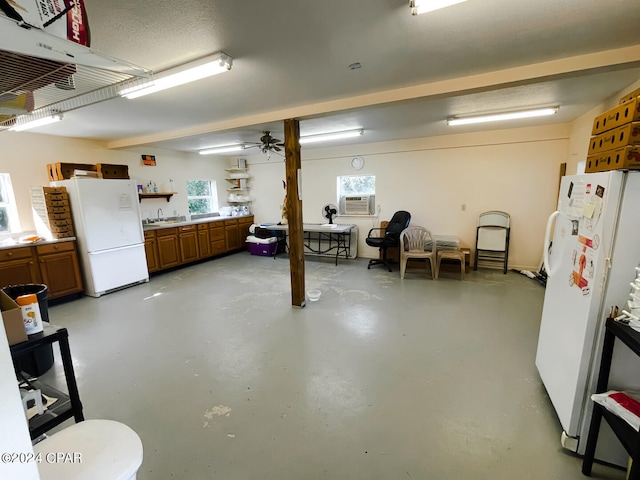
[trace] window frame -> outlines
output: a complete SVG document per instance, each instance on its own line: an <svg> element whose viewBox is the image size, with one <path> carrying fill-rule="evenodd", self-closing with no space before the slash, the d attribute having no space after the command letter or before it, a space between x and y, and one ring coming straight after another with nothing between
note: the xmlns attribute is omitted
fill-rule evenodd
<svg viewBox="0 0 640 480"><path fill-rule="evenodd" d="M375 215L376 205L375 207L376 185L376 175L372 174L365 174L359 175L338 175L336 180L337 184L337 195L338 215L353 216L355 215L345 213L342 198L346 196L353 196L364 195L373 196L373 203L374 201L373 210L374 212L367 215L357 215L360 216L371 216ZM369 177L373 178L373 191L353 191L347 192L343 191L343 178L352 178L354 177L360 178Z"/></svg>
<svg viewBox="0 0 640 480"><path fill-rule="evenodd" d="M18 213L17 205L11 179L11 175L8 173L0 173L0 209L5 209L6 212L7 230L0 230L0 236L8 236L22 232L21 222Z"/></svg>
<svg viewBox="0 0 640 480"><path fill-rule="evenodd" d="M217 184L215 180L207 179L192 179L186 180L187 204L190 215L207 215L219 212L219 206L217 190ZM209 195L189 195L190 182L207 182L209 185ZM210 212L201 212L193 213L191 212L190 203L191 200L203 200L201 199L208 200Z"/></svg>

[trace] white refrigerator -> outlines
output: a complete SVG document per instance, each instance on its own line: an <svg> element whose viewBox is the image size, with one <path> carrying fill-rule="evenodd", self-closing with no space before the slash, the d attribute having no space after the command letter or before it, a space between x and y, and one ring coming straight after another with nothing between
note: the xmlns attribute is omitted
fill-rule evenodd
<svg viewBox="0 0 640 480"><path fill-rule="evenodd" d="M584 453L593 407L590 397L596 386L604 333L604 323L613 306L625 307L631 289L630 284L636 277L635 267L640 264L640 172L610 171L562 177L557 211L550 217L545 242L545 267L549 276L546 288L535 364L564 430L561 441L564 446L580 454ZM623 346L617 344L614 350L614 357L609 386L616 389L630 388L640 390L640 361ZM596 454L597 459L627 467L627 455L607 425L603 421ZM553 234L550 250L548 246L552 230Z"/></svg>
<svg viewBox="0 0 640 480"><path fill-rule="evenodd" d="M133 180L119 179L73 178L72 179L52 182L52 186L64 186L68 190L85 286L85 293L96 298L109 292L149 280L144 245L144 237L138 203L137 185Z"/></svg>

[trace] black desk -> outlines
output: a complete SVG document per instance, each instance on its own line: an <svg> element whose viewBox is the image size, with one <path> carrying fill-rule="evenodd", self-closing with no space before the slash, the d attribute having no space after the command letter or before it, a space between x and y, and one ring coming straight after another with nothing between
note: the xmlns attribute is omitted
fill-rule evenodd
<svg viewBox="0 0 640 480"><path fill-rule="evenodd" d="M592 415L582 469L584 475L590 476L600 427L601 419L605 419L630 456L633 460L632 466L628 476L629 480L640 480L640 433L619 417L607 410L602 405L595 403ZM640 357L640 333L630 327L607 318L600 370L597 384L596 393L602 393L608 391L608 381L616 337L620 340L636 354Z"/></svg>
<svg viewBox="0 0 640 480"><path fill-rule="evenodd" d="M67 385L68 395L53 388L37 380L30 383L35 387L40 389L46 395L58 398L57 402L50 406L43 415L36 415L29 422L30 437L34 439L68 419L73 417L77 423L84 420L82 405L79 396L69 346L67 329L45 324L44 331L38 334L30 335L28 341L10 346L12 358L16 359L31 352L35 349L45 345L52 345L55 341L59 343L61 357Z"/></svg>

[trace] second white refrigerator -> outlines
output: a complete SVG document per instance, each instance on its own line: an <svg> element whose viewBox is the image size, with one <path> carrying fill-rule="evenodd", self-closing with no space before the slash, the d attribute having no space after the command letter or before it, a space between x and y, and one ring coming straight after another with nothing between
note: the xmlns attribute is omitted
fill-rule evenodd
<svg viewBox="0 0 640 480"><path fill-rule="evenodd" d="M535 364L564 430L565 446L583 454L593 407L590 397L595 390L602 346L604 322L612 306L624 306L630 290L630 284L636 277L635 267L640 263L640 172L610 171L562 177L557 210L549 221L555 218L551 251L546 263L549 276L546 288ZM616 350L609 384L619 389L626 388L640 389L640 362L622 346ZM603 425L604 440L599 442L597 458L626 466L627 456L611 432Z"/></svg>
<svg viewBox="0 0 640 480"><path fill-rule="evenodd" d="M137 186L133 180L116 179L74 178L73 179L54 182L54 186L65 186L69 194L85 284L85 294L97 297L114 290L149 280L144 245L144 238L138 204Z"/></svg>

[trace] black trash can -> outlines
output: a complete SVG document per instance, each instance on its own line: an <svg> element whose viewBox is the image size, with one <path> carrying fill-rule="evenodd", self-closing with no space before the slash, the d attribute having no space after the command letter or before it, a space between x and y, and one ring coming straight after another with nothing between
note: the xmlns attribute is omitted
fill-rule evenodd
<svg viewBox="0 0 640 480"><path fill-rule="evenodd" d="M51 344L39 348L30 353L14 359L14 365L18 371L23 371L34 376L39 376L45 373L53 366L54 360L52 345ZM49 323L48 306L48 289L46 285L42 284L22 284L20 285L13 285L2 288L2 291L15 301L20 295L35 294L37 298L42 320ZM37 336L42 334L33 334Z"/></svg>

